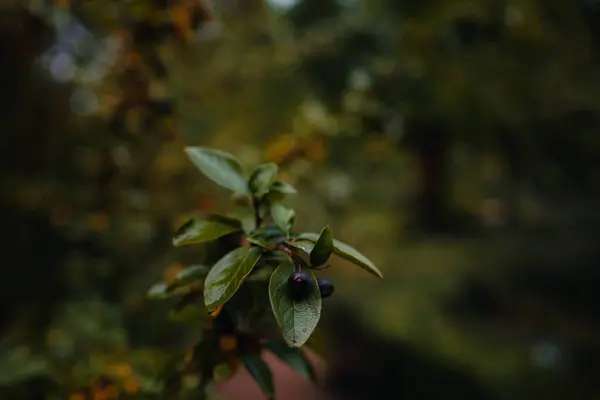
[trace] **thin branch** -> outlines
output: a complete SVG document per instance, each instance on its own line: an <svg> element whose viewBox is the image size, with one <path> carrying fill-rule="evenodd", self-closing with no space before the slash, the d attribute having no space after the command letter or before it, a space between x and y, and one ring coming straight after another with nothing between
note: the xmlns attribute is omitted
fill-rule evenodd
<svg viewBox="0 0 600 400"><path fill-rule="evenodd" d="M255 229L258 229L261 225L263 221L260 215L260 201L256 196L252 196L252 205L254 210L255 222Z"/></svg>

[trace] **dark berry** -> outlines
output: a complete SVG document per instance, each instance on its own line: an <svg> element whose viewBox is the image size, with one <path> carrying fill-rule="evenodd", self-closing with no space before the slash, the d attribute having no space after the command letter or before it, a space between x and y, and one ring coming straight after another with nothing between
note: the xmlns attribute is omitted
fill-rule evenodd
<svg viewBox="0 0 600 400"><path fill-rule="evenodd" d="M322 298L326 298L332 295L334 291L334 286L332 282L330 280L322 278L320 278L317 280L321 295Z"/></svg>
<svg viewBox="0 0 600 400"><path fill-rule="evenodd" d="M306 272L296 272L291 275L288 279L288 286L291 297L295 300L301 300L305 299L310 295L312 288L312 279L310 274Z"/></svg>

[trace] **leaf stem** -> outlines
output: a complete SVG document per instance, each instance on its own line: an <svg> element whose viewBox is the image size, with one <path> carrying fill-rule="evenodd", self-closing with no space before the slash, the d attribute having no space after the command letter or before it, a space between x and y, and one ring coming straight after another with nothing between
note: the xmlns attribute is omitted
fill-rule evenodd
<svg viewBox="0 0 600 400"><path fill-rule="evenodd" d="M257 196L252 196L252 204L254 212L255 222L255 229L257 229L261 226L262 222L262 219L260 215L260 201Z"/></svg>

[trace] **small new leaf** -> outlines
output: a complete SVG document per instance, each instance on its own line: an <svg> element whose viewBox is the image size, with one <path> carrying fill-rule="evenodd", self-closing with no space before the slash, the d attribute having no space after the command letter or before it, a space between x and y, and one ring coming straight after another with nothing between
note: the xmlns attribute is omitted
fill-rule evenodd
<svg viewBox="0 0 600 400"><path fill-rule="evenodd" d="M248 183L251 193L257 197L261 197L266 194L269 190L274 181L277 176L278 168L277 164L273 163L266 163L257 167L253 172L250 178Z"/></svg>
<svg viewBox="0 0 600 400"><path fill-rule="evenodd" d="M285 342L278 340L272 340L267 344L266 349L270 351L300 374L305 378L314 382L317 382L317 377L314 368L299 348L290 348Z"/></svg>
<svg viewBox="0 0 600 400"><path fill-rule="evenodd" d="M189 158L200 171L211 180L220 185L237 193L248 194L248 185L246 181L241 163L237 158L230 154L219 150L211 149L200 147L187 147L185 150Z"/></svg>
<svg viewBox="0 0 600 400"><path fill-rule="evenodd" d="M295 188L290 184L286 182L276 181L270 187L270 191L272 191L277 192L283 194L296 194L297 192Z"/></svg>
<svg viewBox="0 0 600 400"><path fill-rule="evenodd" d="M311 276L313 289L308 297L302 300L295 300L290 297L288 286L288 279L295 271L295 267L293 263L287 262L279 265L272 275L269 284L269 295L273 312L280 328L284 340L291 347L301 347L308 339L316 327L321 315L322 302L315 275L308 271Z"/></svg>
<svg viewBox="0 0 600 400"><path fill-rule="evenodd" d="M220 306L226 303L232 297L249 274L259 259L263 250L259 247L239 247L223 257L212 267L205 280L204 299L208 311L214 311Z"/></svg>
<svg viewBox="0 0 600 400"><path fill-rule="evenodd" d="M334 249L333 236L331 229L327 226L322 229L322 230L310 254L310 260L311 266L320 266L326 263L329 259Z"/></svg>
<svg viewBox="0 0 600 400"><path fill-rule="evenodd" d="M265 361L257 354L248 354L241 357L242 362L250 374L258 384L268 400L275 400L275 395L274 380L271 371Z"/></svg>
<svg viewBox="0 0 600 400"><path fill-rule="evenodd" d="M310 264L310 255L315 246L315 243L307 240L300 240L296 241L286 242L288 249L291 250L292 254L299 258L304 265L309 266Z"/></svg>
<svg viewBox="0 0 600 400"><path fill-rule="evenodd" d="M333 249L333 253L344 259L345 259L351 262L370 273L380 278L384 278L379 269L366 257L360 253L360 252L349 245L334 239L333 242L334 247ZM296 240L308 240L314 243L316 243L320 235L316 233L303 233L297 236Z"/></svg>
<svg viewBox="0 0 600 400"><path fill-rule="evenodd" d="M173 245L177 247L186 245L197 244L214 240L231 233L242 230L240 228L233 225L217 221L207 221L192 219L184 224L175 234L173 240Z"/></svg>
<svg viewBox="0 0 600 400"><path fill-rule="evenodd" d="M287 206L283 204L278 202L271 205L271 215L275 224L285 232L289 233L295 221L295 211Z"/></svg>

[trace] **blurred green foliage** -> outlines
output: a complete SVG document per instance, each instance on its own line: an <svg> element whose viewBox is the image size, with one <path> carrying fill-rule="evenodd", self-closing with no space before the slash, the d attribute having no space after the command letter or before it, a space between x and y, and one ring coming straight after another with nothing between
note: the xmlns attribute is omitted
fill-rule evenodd
<svg viewBox="0 0 600 400"><path fill-rule="evenodd" d="M100 376L108 377L128 396L151 392L173 349L184 354L202 327L164 323L167 307L149 306L142 297L153 282L197 261L198 250L172 250L170 237L185 215L218 211L228 198L197 173L182 154L183 146L201 144L232 152L253 165L265 160L280 163L283 177L304 194L295 205L301 230L314 231L328 222L344 241L355 243L387 274L385 284L357 280L340 265L332 271L340 297L352 300L358 290L363 298L356 304L370 322L387 334L470 367L501 395L512 398L593 398L600 393L595 377L598 369L597 253L600 141L599 67L600 5L595 0L373 1L299 0L287 8L260 1L58 1L34 0L25 5L2 1L0 20L2 153L0 160L2 240L5 244L0 369L2 398L63 398L69 393L114 393L112 384L97 384Z"/></svg>

